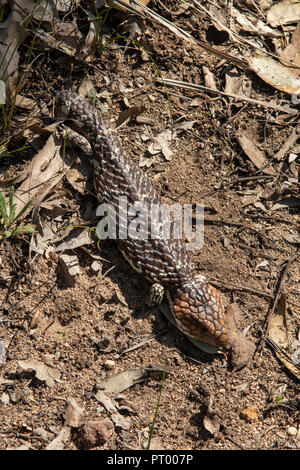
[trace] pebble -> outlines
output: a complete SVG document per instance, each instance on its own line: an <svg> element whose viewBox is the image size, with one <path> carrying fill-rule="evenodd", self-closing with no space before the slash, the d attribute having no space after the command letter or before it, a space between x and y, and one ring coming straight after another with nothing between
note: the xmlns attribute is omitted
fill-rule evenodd
<svg viewBox="0 0 300 470"><path fill-rule="evenodd" d="M90 421L84 424L81 431L81 436L84 447L88 448L92 448L104 443L109 440L113 433L114 427L113 423L110 419L106 418L105 419L99 420Z"/></svg>
<svg viewBox="0 0 300 470"><path fill-rule="evenodd" d="M10 402L10 398L8 393L4 392L3 392L0 398L1 403L5 405L9 404Z"/></svg>
<svg viewBox="0 0 300 470"><path fill-rule="evenodd" d="M115 365L115 362L113 360L109 360L109 359L104 362L104 367L109 370L113 369Z"/></svg>
<svg viewBox="0 0 300 470"><path fill-rule="evenodd" d="M287 434L291 436L296 436L297 434L297 429L295 427L291 426L287 429Z"/></svg>
<svg viewBox="0 0 300 470"><path fill-rule="evenodd" d="M0 341L0 365L4 365L6 362L6 346L4 342L2 341Z"/></svg>
<svg viewBox="0 0 300 470"><path fill-rule="evenodd" d="M77 428L79 426L81 415L82 417L83 410L77 403L75 399L73 398L68 398L67 401L67 405L66 410L64 416L65 420L65 424L69 425L69 426Z"/></svg>
<svg viewBox="0 0 300 470"><path fill-rule="evenodd" d="M258 421L259 413L258 407L255 405L244 409L241 413L241 418L247 421L248 422L254 422Z"/></svg>

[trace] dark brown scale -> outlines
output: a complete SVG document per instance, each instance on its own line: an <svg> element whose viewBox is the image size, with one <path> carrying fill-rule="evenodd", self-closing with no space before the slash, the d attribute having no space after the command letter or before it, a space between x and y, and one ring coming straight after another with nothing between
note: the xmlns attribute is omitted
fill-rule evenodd
<svg viewBox="0 0 300 470"><path fill-rule="evenodd" d="M197 280L194 276L189 255L182 240L174 239L151 239L151 227L149 223L143 239L118 239L118 245L124 255L139 272L154 283L159 283L167 288L171 302L172 310L178 326L186 335L214 344L226 345L227 337L224 312L219 292L205 282ZM147 176L134 161L128 158L122 151L120 141L103 120L99 111L88 102L73 91L63 91L58 95L57 102L58 115L63 112L65 118L75 120L81 128L83 134L87 136L93 148L94 154L94 183L97 196L100 202L111 204L118 214L119 204L119 197L126 196L128 204L141 203L146 205L150 214L151 204L160 204L160 197ZM119 223L122 218L116 217L117 235L119 230Z"/></svg>

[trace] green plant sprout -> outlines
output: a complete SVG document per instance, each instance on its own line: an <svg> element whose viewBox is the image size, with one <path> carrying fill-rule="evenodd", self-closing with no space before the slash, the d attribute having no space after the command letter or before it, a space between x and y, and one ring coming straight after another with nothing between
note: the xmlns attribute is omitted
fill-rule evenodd
<svg viewBox="0 0 300 470"><path fill-rule="evenodd" d="M72 229L76 228L80 228L87 229L89 233L89 235L92 241L92 234L94 231L95 236L97 240L97 247L100 252L101 250L100 243L103 241L105 241L105 239L103 240L98 236L97 227L93 226L94 227L90 227L85 225L75 225L71 224L73 225L68 225L60 228L59 230L65 230L69 228L73 228ZM107 216L106 214L105 216Z"/></svg>
<svg viewBox="0 0 300 470"><path fill-rule="evenodd" d="M21 210L16 214L17 205L14 202L14 186L10 187L8 204L7 204L4 193L0 190L0 240L23 233L34 233L35 229L29 225L18 225L14 228L13 226L16 224L17 220L21 218L31 204L33 199L29 200Z"/></svg>

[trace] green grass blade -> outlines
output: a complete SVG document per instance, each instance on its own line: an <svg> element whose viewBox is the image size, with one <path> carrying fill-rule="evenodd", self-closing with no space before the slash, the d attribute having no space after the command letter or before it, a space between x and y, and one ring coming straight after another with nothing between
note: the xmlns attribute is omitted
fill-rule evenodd
<svg viewBox="0 0 300 470"><path fill-rule="evenodd" d="M16 204L14 204L14 188L13 184L10 188L9 195L9 224L11 224L14 219L16 210Z"/></svg>
<svg viewBox="0 0 300 470"><path fill-rule="evenodd" d="M7 226L9 222L9 219L7 211L6 201L4 193L1 190L0 192L0 212L2 219L3 217L4 226Z"/></svg>
<svg viewBox="0 0 300 470"><path fill-rule="evenodd" d="M34 227L33 227L29 225L25 226L20 226L15 229L12 233L12 235L16 235L20 233L34 233L35 231Z"/></svg>
<svg viewBox="0 0 300 470"><path fill-rule="evenodd" d="M13 223L23 215L32 203L33 201L33 199L30 199L21 210L14 218L11 223Z"/></svg>

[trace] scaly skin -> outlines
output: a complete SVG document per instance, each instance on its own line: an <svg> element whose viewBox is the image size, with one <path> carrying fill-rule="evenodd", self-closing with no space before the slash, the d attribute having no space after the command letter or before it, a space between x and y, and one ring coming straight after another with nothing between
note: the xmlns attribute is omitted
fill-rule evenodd
<svg viewBox="0 0 300 470"><path fill-rule="evenodd" d="M134 269L145 277L156 286L163 286L178 327L183 333L195 339L219 346L227 347L228 337L223 304L219 292L213 287L202 279L198 280L193 272L191 260L182 240L176 239L151 239L150 227L148 223L148 228L144 235L143 239L118 239L117 243L122 253ZM109 128L101 116L99 111L86 100L73 91L64 91L58 94L57 103L57 114L59 118L62 113L64 118L74 120L88 138L94 151L93 161L94 165L94 184L97 196L101 203L112 204L118 215L119 196L126 196L129 204L143 203L149 208L152 203L160 205L160 197L147 176L134 161L124 155L118 138ZM116 219L117 233L122 218L120 214ZM161 301L161 294L156 301Z"/></svg>

